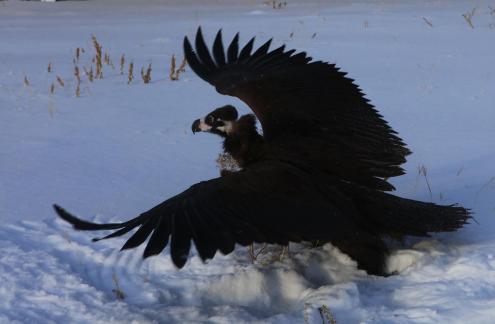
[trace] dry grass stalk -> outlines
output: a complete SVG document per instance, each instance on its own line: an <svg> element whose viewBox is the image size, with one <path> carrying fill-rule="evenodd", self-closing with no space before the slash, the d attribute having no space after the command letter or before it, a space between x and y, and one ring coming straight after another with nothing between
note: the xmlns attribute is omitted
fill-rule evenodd
<svg viewBox="0 0 495 324"><path fill-rule="evenodd" d="M115 67L111 59L109 57L109 62L108 65L113 69L111 70L115 70Z"/></svg>
<svg viewBox="0 0 495 324"><path fill-rule="evenodd" d="M418 171L421 176L422 174L424 178L428 188L430 196L430 200L433 201L433 196L431 188L429 181L427 177L427 169L424 165L420 165L418 168Z"/></svg>
<svg viewBox="0 0 495 324"><path fill-rule="evenodd" d="M75 76L78 83L82 82L81 81L80 75L80 71L77 65L76 67L75 65L74 70L74 76Z"/></svg>
<svg viewBox="0 0 495 324"><path fill-rule="evenodd" d="M170 80L177 80L175 76L176 61L175 56L173 53L171 60L170 70L169 75Z"/></svg>
<svg viewBox="0 0 495 324"><path fill-rule="evenodd" d="M76 50L76 61L78 62L79 60L81 51L79 47L77 47Z"/></svg>
<svg viewBox="0 0 495 324"><path fill-rule="evenodd" d="M432 22L425 17L423 16L422 18L425 22L430 28L433 28L433 26Z"/></svg>
<svg viewBox="0 0 495 324"><path fill-rule="evenodd" d="M468 24L473 30L474 28L474 26L472 22L472 18L474 17L476 10L476 8L473 8L472 10L462 15Z"/></svg>
<svg viewBox="0 0 495 324"><path fill-rule="evenodd" d="M148 66L147 70L146 70L144 82L147 83L149 83L151 80L151 76L152 66L151 62Z"/></svg>
<svg viewBox="0 0 495 324"><path fill-rule="evenodd" d="M50 73L52 72L52 64L53 63L49 62L47 68L47 72Z"/></svg>
<svg viewBox="0 0 495 324"><path fill-rule="evenodd" d="M186 59L184 57L178 68L176 70L176 60L175 55L172 55L171 61L171 65L169 75L170 80L175 81L179 80L180 74L184 72L185 72L185 67L187 63Z"/></svg>
<svg viewBox="0 0 495 324"><path fill-rule="evenodd" d="M75 93L76 97L80 97L80 82L78 82L76 88Z"/></svg>
<svg viewBox="0 0 495 324"><path fill-rule="evenodd" d="M123 53L120 59L120 72L122 76L124 73L125 60L125 56Z"/></svg>
<svg viewBox="0 0 495 324"><path fill-rule="evenodd" d="M487 182L483 184L477 192L476 191L474 202L476 203L477 200L480 193L487 188L493 183L495 183L495 176L492 176Z"/></svg>
<svg viewBox="0 0 495 324"><path fill-rule="evenodd" d="M326 320L328 324L337 324L337 322L334 317L330 310L326 305L322 305L322 306L318 308L321 317L323 321L323 323L325 323L325 319Z"/></svg>
<svg viewBox="0 0 495 324"><path fill-rule="evenodd" d="M112 276L113 281L116 287L115 289L112 289L112 293L113 291L117 298L117 299L121 299L121 300L125 299L125 295L121 288L120 287L119 282L117 277L114 272L114 274Z"/></svg>
<svg viewBox="0 0 495 324"><path fill-rule="evenodd" d="M141 75L144 83L147 84L151 81L151 77L152 65L151 62L148 66L148 69L147 67L146 72L144 72L144 68L145 67L141 68Z"/></svg>
<svg viewBox="0 0 495 324"><path fill-rule="evenodd" d="M133 71L134 65L132 61L129 63L128 74L128 83L129 85L132 81L134 77Z"/></svg>
<svg viewBox="0 0 495 324"><path fill-rule="evenodd" d="M104 56L104 62L113 69L115 69L115 66L114 66L109 54L105 53Z"/></svg>
<svg viewBox="0 0 495 324"><path fill-rule="evenodd" d="M28 87L29 85L30 87L30 83L27 77L28 76L24 76L24 85Z"/></svg>
<svg viewBox="0 0 495 324"><path fill-rule="evenodd" d="M52 82L51 86L50 87L50 93L53 94L54 94L55 87L55 83Z"/></svg>
<svg viewBox="0 0 495 324"><path fill-rule="evenodd" d="M65 86L64 82L61 78L61 77L57 75L56 78L59 84L63 87Z"/></svg>
<svg viewBox="0 0 495 324"><path fill-rule="evenodd" d="M103 73L102 54L102 48L100 44L98 42L95 36L93 34L92 38L94 49L95 47L96 54L94 59L96 64L95 78L99 78L102 79L103 77Z"/></svg>
<svg viewBox="0 0 495 324"><path fill-rule="evenodd" d="M265 1L264 3L267 5L271 5L273 9L281 9L286 7L287 6L287 2L277 1Z"/></svg>
<svg viewBox="0 0 495 324"><path fill-rule="evenodd" d="M171 60L171 71L175 73L176 65L176 61L175 54L173 54Z"/></svg>
<svg viewBox="0 0 495 324"><path fill-rule="evenodd" d="M91 66L88 76L89 81L92 82L93 82L94 78L93 67Z"/></svg>
<svg viewBox="0 0 495 324"><path fill-rule="evenodd" d="M185 72L185 67L187 63L186 59L184 58L186 57L184 57L180 65L179 64L179 68L176 71L176 75L178 79L179 75L179 74Z"/></svg>

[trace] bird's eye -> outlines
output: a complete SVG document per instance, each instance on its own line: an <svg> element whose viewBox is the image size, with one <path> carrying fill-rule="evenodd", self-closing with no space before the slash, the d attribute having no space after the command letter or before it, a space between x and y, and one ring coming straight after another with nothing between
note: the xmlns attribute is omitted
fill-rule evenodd
<svg viewBox="0 0 495 324"><path fill-rule="evenodd" d="M206 118L206 122L209 124L213 124L215 120L213 116L211 115Z"/></svg>

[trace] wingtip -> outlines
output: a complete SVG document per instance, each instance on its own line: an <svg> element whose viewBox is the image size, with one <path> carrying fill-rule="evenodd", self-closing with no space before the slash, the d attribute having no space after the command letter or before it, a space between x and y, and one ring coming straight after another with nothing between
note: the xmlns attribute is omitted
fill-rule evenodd
<svg viewBox="0 0 495 324"><path fill-rule="evenodd" d="M223 46L222 35L222 29L219 29L215 37L214 44L214 46L220 44Z"/></svg>
<svg viewBox="0 0 495 324"><path fill-rule="evenodd" d="M196 33L196 39L203 39L202 27L200 26L199 25Z"/></svg>
<svg viewBox="0 0 495 324"><path fill-rule="evenodd" d="M52 203L52 206L57 213L62 210L63 210L60 206L54 203L53 205Z"/></svg>
<svg viewBox="0 0 495 324"><path fill-rule="evenodd" d="M184 255L176 256L172 255L172 261L173 263L179 270L183 268L184 267L188 260L188 255Z"/></svg>
<svg viewBox="0 0 495 324"><path fill-rule="evenodd" d="M183 47L184 53L187 60L187 58L193 51L192 46L187 36L185 36L183 42Z"/></svg>
<svg viewBox="0 0 495 324"><path fill-rule="evenodd" d="M252 37L241 50L239 55L238 60L242 61L243 60L248 59L251 54L255 40L255 37Z"/></svg>
<svg viewBox="0 0 495 324"><path fill-rule="evenodd" d="M232 41L233 42L238 42L240 35L240 34L241 33L237 32L234 37Z"/></svg>
<svg viewBox="0 0 495 324"><path fill-rule="evenodd" d="M64 209L58 205L57 204L53 204L52 206L59 217L72 224L72 222L75 218L74 216L70 214Z"/></svg>
<svg viewBox="0 0 495 324"><path fill-rule="evenodd" d="M81 220L67 212L67 211L58 205L57 204L53 204L53 207L57 215L62 219L67 222L71 224L74 228L79 229L79 228L78 224L82 221Z"/></svg>
<svg viewBox="0 0 495 324"><path fill-rule="evenodd" d="M237 32L232 40L229 45L227 51L227 57L228 63L232 64L233 63L237 61L238 57L238 47L239 32Z"/></svg>

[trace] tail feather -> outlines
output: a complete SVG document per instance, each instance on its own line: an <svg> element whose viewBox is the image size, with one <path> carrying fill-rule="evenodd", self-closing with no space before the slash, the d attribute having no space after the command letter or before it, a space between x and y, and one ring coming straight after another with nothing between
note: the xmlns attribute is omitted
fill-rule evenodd
<svg viewBox="0 0 495 324"><path fill-rule="evenodd" d="M463 227L472 217L469 209L464 208L458 205L440 205L409 199L399 197L383 192L360 187L343 184L341 187L352 199L363 217L363 222L367 228L375 233L400 237L405 235L422 236L429 236L430 233L439 232L453 232Z"/></svg>
<svg viewBox="0 0 495 324"><path fill-rule="evenodd" d="M367 223L371 222L377 232L381 234L396 235L429 236L429 233L438 232L450 232L455 231L463 227L472 218L470 210L457 205L440 205L403 198L382 192L363 190L357 191L353 190L352 195L360 210L366 219Z"/></svg>

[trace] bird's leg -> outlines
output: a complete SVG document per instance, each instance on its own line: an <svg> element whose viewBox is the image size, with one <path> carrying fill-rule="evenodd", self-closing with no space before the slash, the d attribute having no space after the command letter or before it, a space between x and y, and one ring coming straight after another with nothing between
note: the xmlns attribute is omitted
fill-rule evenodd
<svg viewBox="0 0 495 324"><path fill-rule="evenodd" d="M257 258L261 253L265 253L263 252L265 251L267 247L267 243L264 243L262 247L261 249L260 247L260 249L256 255Z"/></svg>
<svg viewBox="0 0 495 324"><path fill-rule="evenodd" d="M264 243L262 247L256 252L254 247L254 243L251 243L248 247L248 253L252 263L254 263L257 259L259 255L265 251L267 247L267 243Z"/></svg>
<svg viewBox="0 0 495 324"><path fill-rule="evenodd" d="M248 254L250 258L252 264L253 262L254 264L255 259L254 250L254 243L251 243L248 247Z"/></svg>
<svg viewBox="0 0 495 324"><path fill-rule="evenodd" d="M283 260L284 256L289 254L289 243L287 246L283 246L282 250L279 256L278 260L281 261Z"/></svg>

